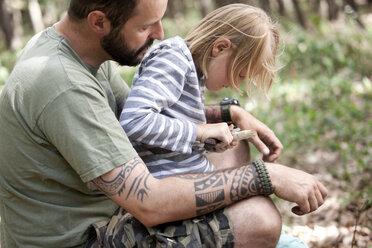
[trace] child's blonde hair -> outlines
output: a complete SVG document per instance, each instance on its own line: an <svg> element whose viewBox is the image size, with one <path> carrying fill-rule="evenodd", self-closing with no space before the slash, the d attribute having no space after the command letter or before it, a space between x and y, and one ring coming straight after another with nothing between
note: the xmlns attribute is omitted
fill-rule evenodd
<svg viewBox="0 0 372 248"><path fill-rule="evenodd" d="M230 40L232 44L231 65L231 72L228 72L230 83L233 89L239 93L241 93L236 80L244 68L247 67L246 76L246 89L248 94L253 83L266 94L269 90L275 78L277 70L275 66L276 55L279 42L279 34L277 28L265 12L258 8L244 4L230 4L213 11L200 21L198 25L191 30L187 35L185 39L188 46L192 54L196 65L204 74L207 78L207 68L211 59L211 54L214 43L221 39L226 38Z"/></svg>

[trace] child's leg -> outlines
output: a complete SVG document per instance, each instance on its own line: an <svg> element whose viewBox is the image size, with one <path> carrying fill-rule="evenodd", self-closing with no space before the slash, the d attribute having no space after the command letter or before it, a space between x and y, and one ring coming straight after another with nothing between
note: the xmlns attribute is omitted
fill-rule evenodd
<svg viewBox="0 0 372 248"><path fill-rule="evenodd" d="M224 169L228 168L237 167L250 163L250 150L249 145L247 141L241 140L243 141L239 141L237 146L232 149L226 151L222 153L209 153L208 152L207 157L217 169Z"/></svg>

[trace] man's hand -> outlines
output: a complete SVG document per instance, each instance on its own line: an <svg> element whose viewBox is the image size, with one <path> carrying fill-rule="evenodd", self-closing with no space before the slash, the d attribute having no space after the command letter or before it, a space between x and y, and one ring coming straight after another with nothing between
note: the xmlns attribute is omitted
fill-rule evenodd
<svg viewBox="0 0 372 248"><path fill-rule="evenodd" d="M242 108L233 104L230 109L231 118L233 122L238 127L242 130L246 130L249 129L257 132L257 135L251 138L250 140L254 145L263 155L263 160L266 162L274 162L279 156L283 148L282 144L276 136L273 131L260 121L258 120L249 113Z"/></svg>
<svg viewBox="0 0 372 248"><path fill-rule="evenodd" d="M303 215L314 211L320 207L323 204L328 192L324 185L320 182L313 176L303 171L287 167L279 164L265 163L271 179L274 190L275 195L282 199L292 202L297 203L297 206L292 208L292 212L298 215Z"/></svg>

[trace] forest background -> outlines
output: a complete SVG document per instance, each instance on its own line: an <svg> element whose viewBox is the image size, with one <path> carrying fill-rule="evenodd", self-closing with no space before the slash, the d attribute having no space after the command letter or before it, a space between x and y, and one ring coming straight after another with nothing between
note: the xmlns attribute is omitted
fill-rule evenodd
<svg viewBox="0 0 372 248"><path fill-rule="evenodd" d="M328 187L329 195L324 205L314 213L300 217L293 215L290 211L292 204L273 198L283 215L284 231L305 241L311 247L319 248L334 247L351 247L372 248L372 44L372 0L245 0L240 1L222 0L169 0L167 13L163 21L166 38L178 35L182 37L207 13L220 6L231 3L242 2L264 8L280 26L281 46L279 57L280 71L267 100L260 92L253 92L253 97L241 96L228 89L215 93L207 92L206 104L218 103L220 99L227 96L238 98L243 106L256 117L266 123L278 136L285 148L278 162L313 173ZM3 87L23 46L32 35L53 24L66 12L68 0L0 0L0 92ZM136 68L119 67L122 77L130 84ZM251 145L253 157L258 157L259 153Z"/></svg>

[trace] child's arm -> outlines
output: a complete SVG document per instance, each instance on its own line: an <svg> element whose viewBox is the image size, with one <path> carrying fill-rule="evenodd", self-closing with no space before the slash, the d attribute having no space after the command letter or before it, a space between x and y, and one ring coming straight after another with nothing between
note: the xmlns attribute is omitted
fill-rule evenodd
<svg viewBox="0 0 372 248"><path fill-rule="evenodd" d="M150 146L163 148L172 151L184 153L192 153L192 146L196 140L197 134L197 127L195 123L202 123L205 118L199 90L197 78L194 82L190 82L187 77L190 67L189 61L182 52L174 48L165 48L155 54L151 54L147 60L142 64L134 79L131 92L126 102L120 119L120 123L131 140ZM195 107L195 101L200 101L200 108L191 107L190 100ZM184 93L184 88L190 88L194 91Z"/></svg>
<svg viewBox="0 0 372 248"><path fill-rule="evenodd" d="M236 126L242 130L254 130L257 134L250 141L263 155L263 160L272 162L276 160L279 156L283 148L282 144L273 131L263 123L257 119L248 112L239 106L232 105L230 109L230 113L232 121ZM208 123L217 123L223 121L222 117L221 108L219 105L212 105L210 106L205 106L205 112Z"/></svg>
<svg viewBox="0 0 372 248"><path fill-rule="evenodd" d="M223 152L227 150L228 149L232 148L237 145L237 142L241 140L245 140L250 139L256 135L256 132L255 132L251 130L245 130L241 131L239 130L241 129L237 128L231 131L231 133L233 138L233 142L229 143L232 145L227 146L218 141L218 140L211 138L204 141L205 145L204 146L205 149L211 152Z"/></svg>

